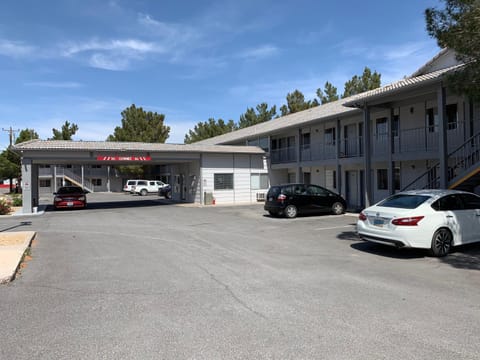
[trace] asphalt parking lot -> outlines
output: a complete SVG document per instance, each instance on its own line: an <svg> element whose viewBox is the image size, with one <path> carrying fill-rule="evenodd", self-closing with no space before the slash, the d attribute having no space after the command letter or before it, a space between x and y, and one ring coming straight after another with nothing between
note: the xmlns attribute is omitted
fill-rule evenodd
<svg viewBox="0 0 480 360"><path fill-rule="evenodd" d="M398 250L359 241L355 234L356 215L299 217L293 220L269 217L260 204L244 206L207 206L179 205L153 195L144 197L116 194L90 194L88 210L46 211L43 215L0 218L0 231L37 231L37 237L31 249L32 258L13 282L0 288L0 359L368 359L478 359L480 346L480 245L461 247L445 259L430 258L421 250Z"/></svg>

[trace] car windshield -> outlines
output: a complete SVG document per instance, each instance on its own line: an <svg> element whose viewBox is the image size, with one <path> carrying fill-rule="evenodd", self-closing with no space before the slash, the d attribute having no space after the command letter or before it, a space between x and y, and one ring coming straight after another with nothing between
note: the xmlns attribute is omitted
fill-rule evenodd
<svg viewBox="0 0 480 360"><path fill-rule="evenodd" d="M377 206L386 207L399 208L410 209L414 209L416 208L430 198L429 196L421 195L398 194L390 197L384 200L377 204Z"/></svg>
<svg viewBox="0 0 480 360"><path fill-rule="evenodd" d="M75 194L82 193L83 191L81 188L77 187L63 187L65 188L60 188L57 193L60 194Z"/></svg>

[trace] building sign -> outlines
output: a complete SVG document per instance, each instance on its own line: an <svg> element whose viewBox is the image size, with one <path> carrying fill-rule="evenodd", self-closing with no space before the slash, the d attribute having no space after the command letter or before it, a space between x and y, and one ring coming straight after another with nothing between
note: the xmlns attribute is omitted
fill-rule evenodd
<svg viewBox="0 0 480 360"><path fill-rule="evenodd" d="M152 157L148 156L97 156L96 160L101 161L150 161Z"/></svg>

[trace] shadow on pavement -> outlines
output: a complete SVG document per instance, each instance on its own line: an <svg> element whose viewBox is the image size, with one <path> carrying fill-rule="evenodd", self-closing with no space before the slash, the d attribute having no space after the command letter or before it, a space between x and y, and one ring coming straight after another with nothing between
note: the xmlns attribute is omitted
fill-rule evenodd
<svg viewBox="0 0 480 360"><path fill-rule="evenodd" d="M344 240L353 241L352 248L359 251L375 255L398 259L408 259L423 258L428 256L428 251L424 249L398 248L380 244L377 244L360 240L354 231L347 231L337 235L337 239ZM451 253L445 257L437 258L442 262L456 268L463 269L480 270L480 242L461 246L453 248Z"/></svg>
<svg viewBox="0 0 480 360"><path fill-rule="evenodd" d="M86 209L62 209L56 210L51 204L46 206L46 211L67 211L78 210L83 211L105 209L135 208L140 207L155 207L169 205L177 204L178 202L172 200L162 199L149 199L117 201L92 202L88 202Z"/></svg>
<svg viewBox="0 0 480 360"><path fill-rule="evenodd" d="M24 226L29 226L33 223L30 221L23 221L18 224L4 229L0 229L0 232L5 232L14 229Z"/></svg>
<svg viewBox="0 0 480 360"><path fill-rule="evenodd" d="M439 259L443 262L452 266L453 267L461 269L480 270L480 243L474 243L476 244L471 244L455 247L449 255Z"/></svg>

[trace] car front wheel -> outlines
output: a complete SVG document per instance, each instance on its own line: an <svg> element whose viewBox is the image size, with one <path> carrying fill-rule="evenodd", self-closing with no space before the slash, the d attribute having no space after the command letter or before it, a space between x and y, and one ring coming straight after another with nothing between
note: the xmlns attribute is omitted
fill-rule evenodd
<svg viewBox="0 0 480 360"><path fill-rule="evenodd" d="M296 217L298 212L297 208L293 205L289 205L285 208L284 213L287 218L294 218Z"/></svg>
<svg viewBox="0 0 480 360"><path fill-rule="evenodd" d="M342 203L338 202L337 202L332 205L332 211L334 215L340 215L344 213L345 209Z"/></svg>
<svg viewBox="0 0 480 360"><path fill-rule="evenodd" d="M449 230L445 228L441 228L435 232L432 238L430 254L436 257L441 257L445 256L449 253L452 246L452 242L453 238L452 234Z"/></svg>

